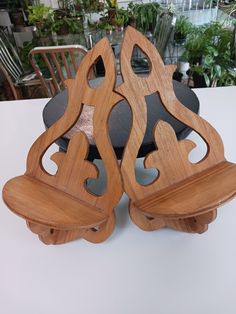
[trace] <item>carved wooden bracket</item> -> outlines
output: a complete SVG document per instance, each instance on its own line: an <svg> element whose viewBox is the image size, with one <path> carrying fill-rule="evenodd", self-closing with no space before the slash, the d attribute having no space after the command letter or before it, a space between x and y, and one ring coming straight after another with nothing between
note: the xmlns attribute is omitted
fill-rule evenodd
<svg viewBox="0 0 236 314"><path fill-rule="evenodd" d="M37 234L44 243L55 244L67 242L79 237L95 243L103 241L111 234L115 225L114 209L124 190L130 198L130 214L133 221L143 230L152 230L167 226L187 232L204 232L211 221L216 218L216 208L236 195L236 166L225 160L222 140L214 128L206 121L182 105L176 97L173 89L172 76L175 66L165 65L155 47L143 35L129 26L125 33L120 56L122 83L116 87L116 72L114 55L107 39L102 39L82 60L75 79L66 81L69 97L67 108L63 116L37 139L30 149L27 160L27 168L25 174L8 181L4 187L3 198L9 208L25 219L31 231ZM195 145L192 141L186 140L178 141L171 126L163 121L159 121L154 128L153 133L156 150L148 154L144 160L144 167L158 169L158 175L154 181L147 185L143 185L136 181L135 164L138 152L143 140L147 124L147 112L145 96L153 93L158 93L165 109L174 117L198 133L207 146L207 153L198 163L192 163L189 159L189 154ZM59 138L69 131L75 124L80 116L83 105L94 106L93 122L94 138L106 171L107 185L105 192L101 195L96 195L87 190L86 181L90 178L97 178L99 174L95 165L87 160L89 145L85 132L80 131L74 135L70 141L67 152L57 152L50 157L57 164L57 172L52 176L43 167L42 159L48 148ZM119 165L112 147L108 129L109 114L115 105L125 98L132 111L132 128L124 152L121 164ZM143 77L135 74L131 66L131 58L133 50L137 45L149 59L150 73ZM101 57L105 67L105 77L101 84L95 88L90 87L88 77L92 66Z"/></svg>
<svg viewBox="0 0 236 314"><path fill-rule="evenodd" d="M216 130L205 120L182 105L175 95L172 80L172 74L175 69L174 65L164 65L156 49L149 40L132 28L128 28L125 34L121 52L121 74L124 82L116 88L117 92L128 101L133 115L133 121L131 133L122 158L121 169L125 190L130 198L130 215L134 222L144 230L151 230L166 226L188 232L204 232L207 228L207 224L216 218L216 208L236 194L236 166L225 160L222 140ZM172 116L197 132L207 145L207 151L204 157L197 163L190 162L189 154L196 144L191 141L183 140L178 142L174 131L170 125L163 121L158 122L153 130L156 150L150 153L144 160L144 168L155 168L159 171L156 179L151 183L145 186L137 182L135 174L135 161L145 133L147 121L147 112L145 96L157 92L164 107ZM134 46L138 46L148 58L150 70L149 75L142 77L136 75L132 70L130 62Z"/></svg>

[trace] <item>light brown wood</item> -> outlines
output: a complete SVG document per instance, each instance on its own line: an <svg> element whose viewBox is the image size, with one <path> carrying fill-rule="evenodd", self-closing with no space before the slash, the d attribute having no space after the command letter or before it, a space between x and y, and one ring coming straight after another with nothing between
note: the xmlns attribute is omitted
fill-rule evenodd
<svg viewBox="0 0 236 314"><path fill-rule="evenodd" d="M207 225L215 216L215 209L236 195L236 165L226 162L222 140L216 130L205 120L182 105L176 97L173 89L172 76L175 69L174 65L165 65L152 43L130 26L125 34L120 56L121 72L123 83L115 89L129 103L133 117L132 129L124 152L121 164L121 170L124 183L124 188L131 200L130 205L130 212L132 220L143 229L148 230L158 229L164 226L169 226L186 232L202 232L207 229ZM157 168L159 175L153 182L145 186L137 182L135 172L135 166L136 158L144 137L147 123L147 112L145 96L156 92L159 94L164 107L171 115L197 132L207 145L207 154L197 163L191 163L188 158L190 152L196 144L188 140L177 141L174 131L170 125L163 121L159 121L154 128L154 137L157 149L145 157L144 164L145 168ZM133 72L130 62L133 50L137 45L147 57L151 70L149 75L141 77Z"/></svg>
<svg viewBox="0 0 236 314"><path fill-rule="evenodd" d="M44 243L48 245L49 244L61 244L69 242L82 237L83 231L82 229L66 230L58 230L41 225L33 223L29 221L27 221L27 225L30 230L34 233L38 235L39 239Z"/></svg>
<svg viewBox="0 0 236 314"><path fill-rule="evenodd" d="M148 197L134 203L134 206L142 210L142 211L150 213L156 217L161 218L164 216L169 219L193 217L191 216L205 213L212 209L217 207L234 197L236 194L235 180L236 176L236 168L234 164L226 162L223 162L217 166L210 168L197 176L193 176L177 184L170 189L169 187L161 193L156 193Z"/></svg>
<svg viewBox="0 0 236 314"><path fill-rule="evenodd" d="M87 229L60 230L46 227L48 226L32 223L34 222L27 221L27 226L33 233L37 234L39 238L43 243L48 244L61 244L69 242L75 240L79 238L83 238L90 242L95 243L99 243L105 241L107 238L113 231L115 227L115 216L113 212L109 217L108 220L96 227Z"/></svg>
<svg viewBox="0 0 236 314"><path fill-rule="evenodd" d="M0 73L2 73L5 77L8 83L13 96L15 100L17 100L21 98L23 97L20 97L19 92L16 88L16 87L12 81L10 76L4 67L1 61L0 63Z"/></svg>
<svg viewBox="0 0 236 314"><path fill-rule="evenodd" d="M45 92L48 97L52 97L56 93L57 93L66 88L66 79L73 79L78 69L80 63L82 59L87 53L87 49L80 45L66 45L64 46L40 47L33 48L29 54L29 59L32 66L37 76L40 80ZM42 69L40 69L39 63L37 58L41 58L49 72L52 79L53 88L49 84L48 80L44 76ZM90 79L95 77L93 68L92 66L89 75Z"/></svg>
<svg viewBox="0 0 236 314"><path fill-rule="evenodd" d="M81 237L93 243L103 242L112 232L115 225L114 209L124 190L130 198L129 210L131 218L142 230L153 230L165 227L192 233L201 233L207 230L208 226L216 217L216 208L236 195L236 165L225 160L222 140L214 128L206 121L182 105L175 96L172 83L173 66L165 66L155 47L142 35L128 26L121 50L121 73L123 82L116 88L116 73L114 56L108 40L104 38L85 56L80 65L75 78L65 81L68 91L68 105L63 116L39 137L32 146L28 154L26 171L24 175L13 179L6 183L3 190L3 199L11 210L25 219L30 230L38 235L41 241L47 244L61 244ZM145 168L157 168L158 177L149 185L142 185L136 181L135 166L137 155L143 140L147 124L147 112L145 96L155 92L159 94L165 108L171 115L197 132L207 145L207 152L200 162L191 163L188 158L190 152L196 145L190 140L177 141L175 134L171 126L162 120L157 123L153 131L156 149L147 155L144 161ZM83 105L94 106L93 129L94 140L104 164L107 181L106 191L100 196L91 193L85 184L89 178L97 179L99 173L95 165L87 160L89 145L85 132L79 131L74 134L70 141L67 152L57 152L50 157L58 167L56 174L50 175L43 167L42 158L49 147L59 138L68 132L78 120L82 111ZM120 166L117 161L108 132L108 120L110 112L117 103L124 99L129 103L133 117L132 126ZM130 61L135 45L140 48L149 60L151 70L149 76L141 77L133 72ZM105 66L105 78L97 88L90 87L88 77L94 64L101 57Z"/></svg>
<svg viewBox="0 0 236 314"><path fill-rule="evenodd" d="M94 206L84 202L82 202L74 197L36 179L26 175L24 176L18 177L8 181L4 188L4 194L8 194L8 198L5 201L9 207L14 211L15 209L15 204L17 204L17 209L15 213L28 220L30 216L30 221L47 226L51 228L64 230L73 229L84 228L84 226L91 228L107 220L107 215ZM26 199L28 208L26 210Z"/></svg>
<svg viewBox="0 0 236 314"><path fill-rule="evenodd" d="M66 80L69 97L67 109L62 117L39 137L32 146L27 157L27 166L26 173L7 182L3 190L4 201L11 210L25 219L30 229L39 235L40 240L48 244L60 244L81 237L93 243L104 241L113 231L115 224L114 209L123 192L121 173L110 139L108 129L108 119L113 106L122 99L114 90L116 75L114 54L106 37L98 43L83 59L77 72L75 79ZM90 192L86 185L87 179L92 178L96 179L99 175L98 170L94 164L86 160L88 154L89 144L84 132L80 131L75 134L70 141L67 152L58 152L52 155L51 159L56 163L58 168L55 175L48 174L42 163L42 159L46 151L57 139L65 134L77 121L81 113L83 104L89 105L94 107L93 121L94 139L105 168L107 180L107 186L104 194L98 196ZM93 65L100 56L104 60L106 75L101 85L95 88L89 87L88 76Z"/></svg>
<svg viewBox="0 0 236 314"><path fill-rule="evenodd" d="M216 209L210 211L204 214L188 218L182 219L169 219L167 220L159 218L153 217L149 214L145 214L136 208L130 205L129 211L132 221L140 228L145 231L151 231L166 227L172 228L181 231L192 233L201 233L205 232L208 228L208 224L215 220L217 214Z"/></svg>

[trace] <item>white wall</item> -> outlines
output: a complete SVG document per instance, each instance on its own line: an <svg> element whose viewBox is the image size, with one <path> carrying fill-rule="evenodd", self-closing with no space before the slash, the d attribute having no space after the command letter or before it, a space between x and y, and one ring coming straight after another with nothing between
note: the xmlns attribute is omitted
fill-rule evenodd
<svg viewBox="0 0 236 314"><path fill-rule="evenodd" d="M57 8L58 6L58 1L56 0L40 0L40 2L45 4L46 5L50 6L54 8Z"/></svg>
<svg viewBox="0 0 236 314"><path fill-rule="evenodd" d="M0 13L0 26L9 26L10 28L11 24L11 23L8 12L5 10L1 10Z"/></svg>

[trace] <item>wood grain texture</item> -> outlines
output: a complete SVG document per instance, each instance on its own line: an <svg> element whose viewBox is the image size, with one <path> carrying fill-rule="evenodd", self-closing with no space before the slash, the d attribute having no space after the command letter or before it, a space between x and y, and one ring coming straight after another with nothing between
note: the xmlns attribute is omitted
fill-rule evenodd
<svg viewBox="0 0 236 314"><path fill-rule="evenodd" d="M7 182L3 190L3 199L11 210L25 219L30 229L39 236L40 240L47 244L59 244L81 237L93 243L103 242L112 232L115 225L114 209L124 191L128 194L130 201L129 211L132 220L143 230L153 230L165 227L192 233L201 233L207 230L208 224L216 218L216 208L236 195L236 165L225 160L222 140L216 130L206 121L182 105L176 97L173 89L172 76L175 66L165 66L155 47L142 35L128 26L121 49L121 66L122 84L116 87L116 73L114 56L108 40L104 38L84 57L74 79L65 81L69 96L67 108L63 116L37 139L30 149L27 159L26 173ZM158 93L165 109L174 117L196 131L207 145L207 153L198 163L190 163L188 156L196 144L188 140L177 141L175 133L170 125L160 120L154 127L153 133L156 149L144 158L144 167L158 169L158 177L151 184L143 185L137 182L135 172L135 165L138 152L143 140L147 124L147 112L145 96ZM83 105L94 106L93 121L94 139L105 168L107 183L105 191L102 195L95 195L88 190L86 183L89 178L96 179L99 175L97 167L87 160L89 145L85 132L78 131L71 139L66 152L57 152L50 157L57 164L57 171L53 176L45 170L42 163L43 156L49 147L72 128L78 120L82 111ZM108 130L108 121L111 110L120 101L126 99L132 112L132 126L120 166L113 150ZM135 46L139 47L148 57L151 71L147 76L141 77L135 74L131 66L131 56ZM105 79L94 89L89 85L88 78L94 64L101 57L105 67ZM67 63L66 74L71 74ZM56 62L58 73L62 70Z"/></svg>
<svg viewBox="0 0 236 314"><path fill-rule="evenodd" d="M123 83L116 88L117 92L128 101L132 112L133 120L129 139L125 148L121 164L121 170L124 183L124 188L131 200L130 207L131 218L144 229L149 230L157 229L167 225L185 231L191 232L195 230L201 233L208 223L206 212L211 211L213 218L215 209L231 198L236 195L236 168L234 164L227 163L224 156L224 150L222 141L216 130L205 120L182 105L176 97L173 89L172 76L176 66L170 65L165 65L157 51L150 41L134 29L129 27L126 32L122 46L120 60ZM163 121L159 121L153 129L156 146L156 150L147 155L144 161L144 168L157 168L158 176L151 184L143 185L137 182L135 172L135 166L136 158L144 137L147 123L147 112L145 96L154 93L158 93L165 109L175 118L197 132L207 145L207 151L204 157L197 163L191 163L188 158L190 152L196 145L192 141L184 140L178 142L174 131L170 125ZM149 59L150 72L147 76L141 77L135 74L131 66L131 58L133 50L137 45ZM206 224L196 218L183 220L199 215L206 218Z"/></svg>
<svg viewBox="0 0 236 314"><path fill-rule="evenodd" d="M25 175L13 179L6 183L3 192L4 201L12 211L26 219L29 223L30 229L37 233L44 243L62 243L80 236L87 240L95 243L103 241L110 235L114 228L115 220L113 211L123 192L120 169L113 150L108 130L108 120L111 110L121 98L114 90L116 75L114 55L108 41L105 37L83 58L75 78L66 81L69 97L67 109L62 117L39 137L32 146L27 157L27 167ZM72 128L79 118L84 104L94 107L93 121L94 139L106 171L107 185L104 194L96 195L87 190L86 181L90 178L96 179L99 175L97 167L92 163L86 160L88 153L89 145L88 140L84 132L80 131L74 135L70 141L67 152L57 152L50 157L57 164L57 171L55 175L48 174L42 163L42 158L49 147L59 138ZM97 88L91 88L88 81L89 74L93 65L100 56L103 60L107 72L102 83Z"/></svg>
<svg viewBox="0 0 236 314"><path fill-rule="evenodd" d="M82 237L83 233L83 229L63 230L59 230L51 228L49 228L46 226L38 224L32 223L34 222L27 221L27 225L30 230L34 233L38 235L39 239L45 244L49 245L50 244L63 244L77 239Z"/></svg>
<svg viewBox="0 0 236 314"><path fill-rule="evenodd" d="M21 176L8 181L3 190L4 195L8 195L8 197L5 201L9 207L17 214L26 219L39 224L47 226L51 228L66 230L69 229L84 228L85 226L91 228L105 221L109 216L94 206L79 200L53 187L28 176Z"/></svg>
<svg viewBox="0 0 236 314"><path fill-rule="evenodd" d="M18 100L22 98L20 94L19 96L19 92L13 82L10 76L6 70L4 66L0 60L0 73L2 73L7 81L9 85L10 89L15 100Z"/></svg>
<svg viewBox="0 0 236 314"><path fill-rule="evenodd" d="M208 230L208 224L215 220L217 213L216 209L210 210L209 212L196 216L188 218L182 219L181 218L177 219L169 219L157 218L143 212L138 209L131 204L130 203L129 212L130 216L133 222L140 228L145 231L151 231L159 229L165 227L172 228L176 230L191 233L198 233L200 234Z"/></svg>
<svg viewBox="0 0 236 314"><path fill-rule="evenodd" d="M29 54L29 59L32 66L36 74L39 79L44 90L47 96L50 97L66 88L66 79L73 79L75 74L79 68L79 64L82 58L87 54L87 50L84 46L78 45L65 45L63 46L41 47L37 47L32 49ZM40 68L40 64L39 60L43 62L49 73L52 80L51 87L48 83L48 81ZM91 78L95 77L93 68L92 66L89 76Z"/></svg>
<svg viewBox="0 0 236 314"><path fill-rule="evenodd" d="M172 219L175 218L185 218L204 213L214 208L218 207L235 196L236 192L235 182L236 178L236 168L234 164L228 162L224 162L209 169L199 175L190 177L167 189L161 193L157 193L134 203L134 206L144 211L152 214L159 218L163 217Z"/></svg>
<svg viewBox="0 0 236 314"><path fill-rule="evenodd" d="M38 235L39 239L44 243L48 245L49 244L63 244L75 240L79 238L83 238L90 242L95 243L99 243L105 241L112 233L115 227L115 216L113 212L107 220L103 223L96 226L92 228L86 229L80 229L60 230L48 227L44 225L37 224L27 220L27 225L30 230L34 233Z"/></svg>

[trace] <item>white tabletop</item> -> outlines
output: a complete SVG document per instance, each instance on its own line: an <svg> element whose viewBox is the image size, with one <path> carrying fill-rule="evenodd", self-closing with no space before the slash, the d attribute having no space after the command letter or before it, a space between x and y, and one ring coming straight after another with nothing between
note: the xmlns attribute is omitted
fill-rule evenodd
<svg viewBox="0 0 236 314"><path fill-rule="evenodd" d="M200 314L236 314L236 199L219 209L217 218L210 226L208 231L201 235L191 235L167 229L151 232L144 232L131 223L127 210L127 199L124 195L116 210L117 224L114 234L105 242L97 245L81 240L58 246L47 246L40 242L37 237L27 229L24 220L11 213L0 199L0 313L5 314L119 314ZM24 173L27 152L34 140L44 129L42 118L42 110L48 99L39 100L0 102L1 157L0 162L0 188L10 178ZM226 158L236 163L236 87L223 88L195 90L201 104L201 115L209 121L221 133L225 146ZM194 160L203 153L203 145L191 155ZM146 176L139 162L139 176ZM51 164L46 161L47 167L52 168Z"/></svg>

